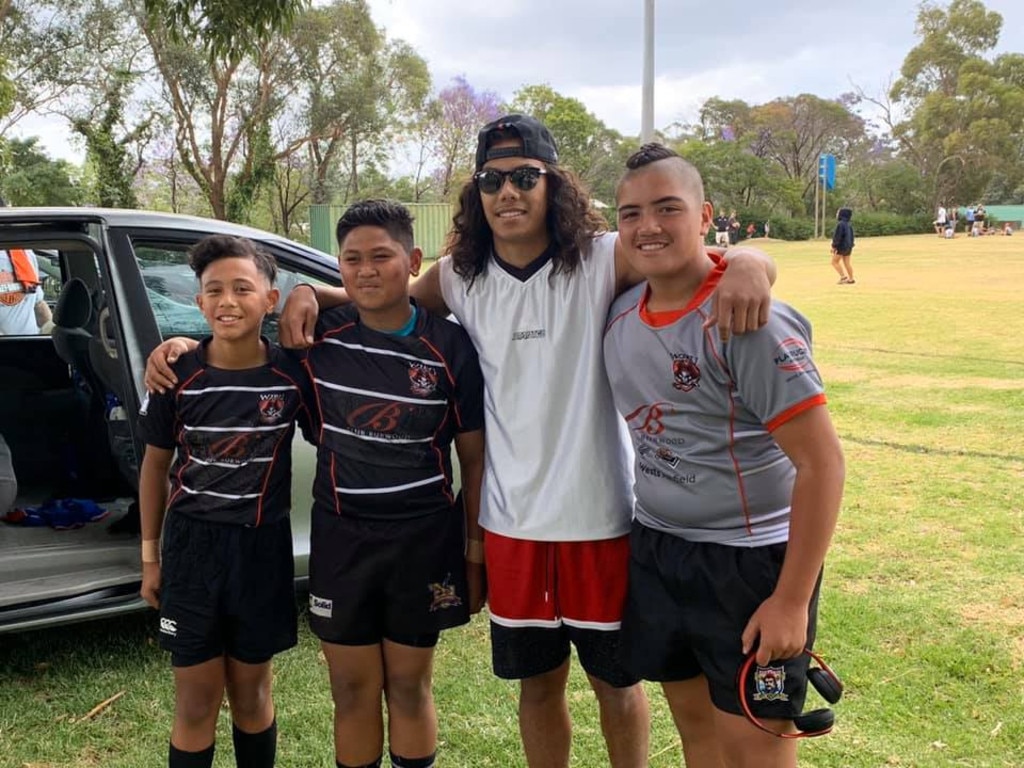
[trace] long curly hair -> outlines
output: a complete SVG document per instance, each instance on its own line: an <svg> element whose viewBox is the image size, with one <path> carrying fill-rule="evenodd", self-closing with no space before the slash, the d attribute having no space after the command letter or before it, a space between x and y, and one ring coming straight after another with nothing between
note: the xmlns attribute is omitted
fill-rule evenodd
<svg viewBox="0 0 1024 768"><path fill-rule="evenodd" d="M545 223L553 250L552 259L553 265L552 276L560 273L571 274L578 267L592 239L607 230L607 223L591 206L589 193L581 181L572 172L554 165L545 164L547 171L547 210ZM448 234L444 251L452 257L454 271L471 285L477 276L485 271L493 246L493 234L484 214L480 193L473 180L469 179L461 189L452 227Z"/></svg>

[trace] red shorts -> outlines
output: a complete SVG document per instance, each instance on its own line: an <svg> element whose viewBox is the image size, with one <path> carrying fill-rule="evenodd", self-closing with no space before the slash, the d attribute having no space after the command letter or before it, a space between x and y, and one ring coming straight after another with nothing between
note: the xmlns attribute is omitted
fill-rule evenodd
<svg viewBox="0 0 1024 768"><path fill-rule="evenodd" d="M555 542L514 539L485 531L485 546L489 610L492 621L502 626L551 628L566 625L582 629L615 630L619 628L626 596L630 549L628 535L607 540Z"/></svg>

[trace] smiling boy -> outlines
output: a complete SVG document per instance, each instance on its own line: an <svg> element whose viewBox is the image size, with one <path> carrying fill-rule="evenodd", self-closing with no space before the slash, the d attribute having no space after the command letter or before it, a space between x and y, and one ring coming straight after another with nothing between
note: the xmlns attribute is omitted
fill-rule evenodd
<svg viewBox="0 0 1024 768"><path fill-rule="evenodd" d="M630 263L646 280L621 296L612 307L604 339L605 364L617 408L627 423L635 447L636 503L630 543L629 591L621 629L626 668L641 678L661 682L682 740L686 765L796 766L796 741L768 735L744 719L735 684L746 655L756 651L757 677L784 682L781 693L761 702L755 690L747 694L756 715L779 731L792 731L792 717L800 713L806 689L808 664L804 651L814 644L819 577L839 511L844 479L843 455L826 407L822 382L811 357L809 321L786 304L775 301L765 327L723 342L705 328L712 290L727 270L725 262L702 246L713 217L698 171L674 152L660 145L646 145L631 157L617 191L619 234Z"/></svg>
<svg viewBox="0 0 1024 768"><path fill-rule="evenodd" d="M168 391L146 397L138 423L146 447L140 475L143 578L141 596L160 611L160 645L170 651L175 681L175 711L168 761L169 768L209 768L213 763L216 722L225 690L231 706L236 764L241 768L270 768L275 761L277 730L271 687L271 657L297 643L293 551L290 525L291 445L296 418L308 432L308 389L303 369L260 335L263 319L278 301L275 261L249 240L216 235L200 241L190 252L190 264L201 285L196 299L212 333L173 367L178 383Z"/></svg>
<svg viewBox="0 0 1024 768"><path fill-rule="evenodd" d="M391 766L398 768L431 768L437 745L437 719L431 692L433 654L440 631L465 623L483 604L482 534L477 523L483 467L483 383L474 349L462 327L421 310L409 297L409 279L421 269L422 253L413 243L412 217L404 206L380 199L354 203L337 222L340 272L352 303L321 315L305 364L313 381L322 424L312 519L310 566L310 622L327 658L335 707L335 749L338 768L380 766L383 741L382 695L386 698ZM456 502L449 449L453 441L460 461L463 505Z"/></svg>

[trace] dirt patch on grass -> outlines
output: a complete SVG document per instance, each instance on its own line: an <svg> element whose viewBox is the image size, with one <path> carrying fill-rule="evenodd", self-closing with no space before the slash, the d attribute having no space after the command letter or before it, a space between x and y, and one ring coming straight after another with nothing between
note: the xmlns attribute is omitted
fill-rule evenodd
<svg viewBox="0 0 1024 768"><path fill-rule="evenodd" d="M1014 651L1012 664L1015 670L1021 669L1024 657L1024 578L1017 577L1005 580L1001 586L1002 596L993 601L985 602L973 601L960 607L960 615L965 624L981 626L995 630L1001 634L1009 633Z"/></svg>

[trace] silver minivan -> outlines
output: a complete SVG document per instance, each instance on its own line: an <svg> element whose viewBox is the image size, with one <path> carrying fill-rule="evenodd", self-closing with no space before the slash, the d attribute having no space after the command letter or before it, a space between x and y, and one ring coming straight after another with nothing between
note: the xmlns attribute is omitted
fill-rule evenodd
<svg viewBox="0 0 1024 768"><path fill-rule="evenodd" d="M141 578L137 518L138 467L142 448L135 430L146 356L164 337L206 335L206 326L194 302L196 283L187 265L187 251L195 242L212 233L250 237L271 252L277 259L282 300L300 282L340 285L337 263L330 255L266 232L218 221L178 215L126 210L0 208L0 249L25 248L36 252L55 314L52 333L21 336L0 336L0 433L11 450L19 487L15 507L32 510L53 500L86 499L105 511L103 519L67 529L0 522L0 633L108 616L146 607L137 594ZM298 436L294 445L292 519L298 579L306 579L314 450ZM277 340L276 313L268 318L263 333Z"/></svg>

